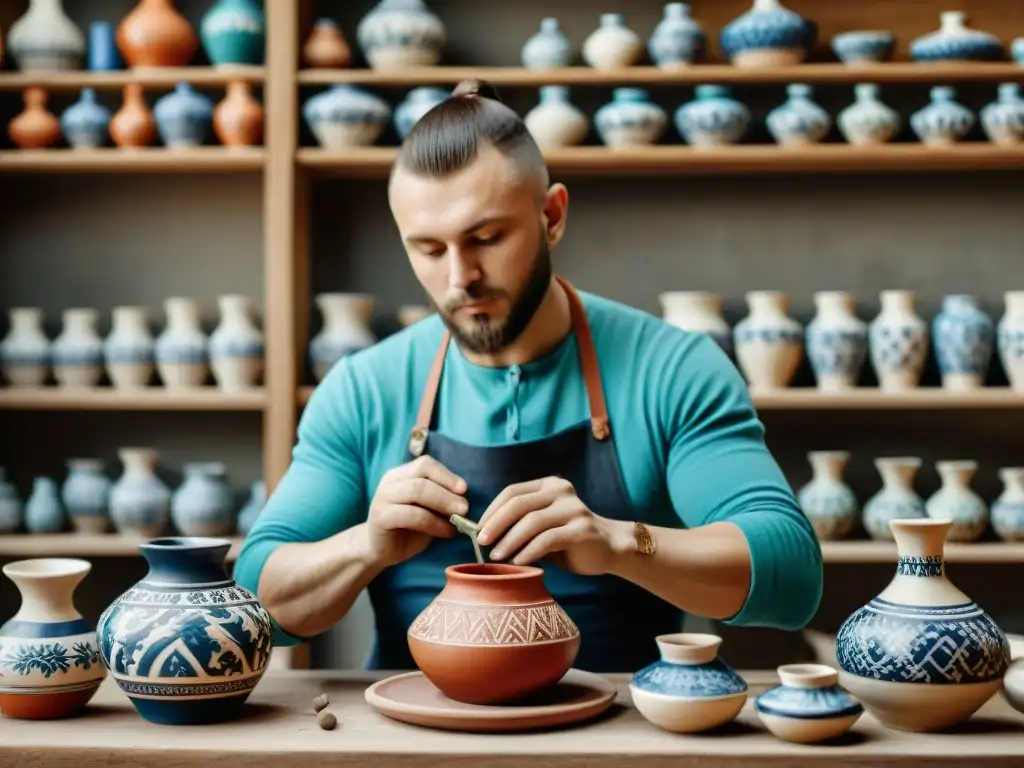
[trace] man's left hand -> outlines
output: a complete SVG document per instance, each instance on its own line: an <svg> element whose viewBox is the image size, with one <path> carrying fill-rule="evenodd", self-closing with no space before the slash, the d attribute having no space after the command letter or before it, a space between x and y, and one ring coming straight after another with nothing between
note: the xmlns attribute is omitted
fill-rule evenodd
<svg viewBox="0 0 1024 768"><path fill-rule="evenodd" d="M595 514L579 499L570 481L555 477L547 478L508 486L494 499L481 518L481 531L478 540L481 545L495 544L489 555L492 560L510 559L513 564L526 565L545 558L578 574L599 575L607 573L611 568L615 554L612 539L612 526L610 521Z"/></svg>

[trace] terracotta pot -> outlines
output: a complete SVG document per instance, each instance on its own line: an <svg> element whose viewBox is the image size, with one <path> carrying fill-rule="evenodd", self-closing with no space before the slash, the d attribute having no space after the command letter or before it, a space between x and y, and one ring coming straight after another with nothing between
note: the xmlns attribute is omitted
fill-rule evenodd
<svg viewBox="0 0 1024 768"><path fill-rule="evenodd" d="M191 24L175 9L171 0L142 0L122 21L118 27L116 39L117 45L129 67L135 68L154 67L181 67L189 64L198 47L198 38Z"/></svg>
<svg viewBox="0 0 1024 768"><path fill-rule="evenodd" d="M541 568L491 563L473 564L446 567L446 585L436 598L413 622L408 632L408 641L411 654L418 667L439 690L453 700L474 704L495 704L509 702L536 693L557 683L571 667L579 650L581 638L578 628L546 590Z"/></svg>
<svg viewBox="0 0 1024 768"><path fill-rule="evenodd" d="M303 46L303 56L308 65L315 68L345 68L351 65L351 50L338 26L331 19L321 18L316 21L310 34Z"/></svg>
<svg viewBox="0 0 1024 768"><path fill-rule="evenodd" d="M225 98L216 107L213 118L214 130L220 142L226 146L252 146L260 144L263 132L264 112L262 106L252 95L250 83L243 81L233 81L228 84Z"/></svg>
<svg viewBox="0 0 1024 768"><path fill-rule="evenodd" d="M125 85L122 106L112 118L109 129L112 139L118 147L141 147L151 145L156 137L156 125L151 111L143 98L142 85L135 83Z"/></svg>
<svg viewBox="0 0 1024 768"><path fill-rule="evenodd" d="M40 87L29 87L23 93L25 107L22 112L11 120L8 126L8 134L12 142L21 149L42 149L56 144L61 138L62 132L59 120L47 109L48 93Z"/></svg>

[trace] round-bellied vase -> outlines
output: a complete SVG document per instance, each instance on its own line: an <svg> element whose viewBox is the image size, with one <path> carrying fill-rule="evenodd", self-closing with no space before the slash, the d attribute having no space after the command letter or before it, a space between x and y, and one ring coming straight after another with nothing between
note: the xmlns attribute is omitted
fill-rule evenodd
<svg viewBox="0 0 1024 768"><path fill-rule="evenodd" d="M946 11L940 13L940 28L914 39L910 43L910 55L913 60L920 62L959 61L990 61L1001 60L1005 55L1003 45L994 34L971 28L967 24L967 14L961 11Z"/></svg>
<svg viewBox="0 0 1024 768"><path fill-rule="evenodd" d="M936 462L936 468L942 483L941 487L925 501L926 514L931 518L948 519L952 523L945 539L950 542L971 542L977 540L988 528L990 515L988 506L984 499L971 488L971 482L978 468L978 463L973 460L947 460Z"/></svg>
<svg viewBox="0 0 1024 768"><path fill-rule="evenodd" d="M492 563L471 563L446 567L446 586L412 623L407 633L410 652L419 669L440 691L453 700L473 704L497 704L525 697L555 685L571 667L579 651L581 636L577 626L546 590L541 568Z"/></svg>
<svg viewBox="0 0 1024 768"><path fill-rule="evenodd" d="M160 724L200 724L229 721L240 715L246 700L265 672L272 651L273 631L270 616L254 596L226 575L224 563L231 542L214 538L170 537L149 540L138 547L150 566L146 577L118 597L101 615L97 627L101 657L116 682L145 720Z"/></svg>
<svg viewBox="0 0 1024 768"><path fill-rule="evenodd" d="M782 5L781 0L755 0L750 9L723 27L719 37L721 50L734 66L749 68L796 65L802 62L818 37L816 24Z"/></svg>
<svg viewBox="0 0 1024 768"><path fill-rule="evenodd" d="M994 353L995 341L995 324L972 296L961 294L944 296L941 309L932 320L932 338L943 387L952 390L961 390L975 389L983 385Z"/></svg>
<svg viewBox="0 0 1024 768"><path fill-rule="evenodd" d="M723 315L724 298L720 295L709 291L664 291L657 296L662 309L662 318L668 323L683 330L708 334L728 355L733 352L732 331Z"/></svg>
<svg viewBox="0 0 1024 768"><path fill-rule="evenodd" d="M0 343L0 364L6 385L14 387L37 387L45 384L50 375L51 344L44 330L44 315L42 309L35 307L17 307L9 310L9 331Z"/></svg>
<svg viewBox="0 0 1024 768"><path fill-rule="evenodd" d="M61 500L74 529L81 533L93 534L106 533L111 526L109 514L109 501L113 482L104 473L103 460L91 458L72 458L67 461L69 471L68 476L61 489Z"/></svg>
<svg viewBox="0 0 1024 768"><path fill-rule="evenodd" d="M793 83L786 87L788 97L785 102L768 113L766 122L769 132L778 144L785 147L800 147L820 143L829 133L832 123L830 115L813 100L813 87L802 83Z"/></svg>
<svg viewBox="0 0 1024 768"><path fill-rule="evenodd" d="M982 108L979 114L983 130L990 141L1001 146L1015 146L1024 140L1024 100L1018 83L1010 82L999 84L995 101Z"/></svg>
<svg viewBox="0 0 1024 768"><path fill-rule="evenodd" d="M435 86L422 86L410 90L403 101L395 108L393 115L393 122L399 137L404 139L418 120L435 106L449 98L450 92Z"/></svg>
<svg viewBox="0 0 1024 768"><path fill-rule="evenodd" d="M862 369L867 358L868 348L868 325L856 316L854 296L844 291L819 291L814 294L816 313L806 327L806 352L815 376L818 389L825 391L845 390L856 387Z"/></svg>
<svg viewBox="0 0 1024 768"><path fill-rule="evenodd" d="M998 475L1003 484L1003 489L999 496L993 501L990 512L991 525L998 537L1005 541L1024 541L1024 467L1001 467L998 471Z"/></svg>
<svg viewBox="0 0 1024 768"><path fill-rule="evenodd" d="M922 462L919 457L881 457L874 460L874 464L882 479L883 485L881 489L868 499L863 508L862 516L863 526L871 538L878 540L892 540L892 530L890 524L891 520L913 518L924 518L926 514L924 501L914 489L914 482Z"/></svg>
<svg viewBox="0 0 1024 768"><path fill-rule="evenodd" d="M655 637L662 658L635 673L629 687L633 703L642 716L654 725L673 733L695 733L714 729L732 721L741 710L748 697L748 686L745 680L717 655L722 639L715 635L695 633L677 633Z"/></svg>
<svg viewBox="0 0 1024 768"><path fill-rule="evenodd" d="M963 140L976 123L975 114L956 100L956 90L949 86L936 86L930 89L930 100L929 104L911 114L909 122L913 131L924 145L935 147L946 147Z"/></svg>
<svg viewBox="0 0 1024 768"><path fill-rule="evenodd" d="M731 89L723 85L702 84L695 87L695 98L691 101L683 104L674 112L674 123L679 133L687 143L694 147L717 147L735 144L743 138L748 129L752 119L749 109L731 95Z"/></svg>
<svg viewBox="0 0 1024 768"><path fill-rule="evenodd" d="M422 0L380 0L368 14L361 19L356 29L356 38L364 56L372 69L389 70L435 65L440 62L447 35L444 23Z"/></svg>
<svg viewBox="0 0 1024 768"><path fill-rule="evenodd" d="M15 583L21 595L21 606L15 615L0 628L0 714L8 718L35 719L53 719L67 717L80 711L91 699L106 676L106 670L100 660L95 627L78 612L73 601L74 591L91 569L91 563L80 559L38 558L9 563L3 567L3 573Z"/></svg>
<svg viewBox="0 0 1024 768"><path fill-rule="evenodd" d="M880 293L881 311L869 324L869 345L870 359L881 389L885 391L905 391L918 386L930 346L928 327L924 320L916 314L916 295L913 291L901 290L884 290Z"/></svg>
<svg viewBox="0 0 1024 768"><path fill-rule="evenodd" d="M788 664L777 668L781 684L759 695L755 700L755 709L761 721L769 731L782 740L797 743L815 743L833 739L847 732L863 714L863 706L838 684L838 672L831 667L823 664Z"/></svg>
<svg viewBox="0 0 1024 768"><path fill-rule="evenodd" d="M346 84L338 84L312 96L304 102L302 109L303 119L321 147L330 150L338 151L355 146L368 146L375 143L392 117L391 107L384 99L360 87Z"/></svg>
<svg viewBox="0 0 1024 768"><path fill-rule="evenodd" d="M895 44L895 37L892 32L885 30L854 30L836 34L832 39L831 46L838 59L848 65L869 65L887 61L891 59Z"/></svg>
<svg viewBox="0 0 1024 768"><path fill-rule="evenodd" d="M745 296L750 313L733 327L733 341L737 362L752 391L765 392L788 386L802 361L804 349L804 330L800 323L788 316L789 298L784 292L770 290L749 291Z"/></svg>
<svg viewBox="0 0 1024 768"><path fill-rule="evenodd" d="M64 136L71 147L77 149L89 149L102 147L107 143L109 134L108 127L112 117L112 112L99 102L94 88L84 88L78 101L66 109L61 116L61 125Z"/></svg>
<svg viewBox="0 0 1024 768"><path fill-rule="evenodd" d="M644 51L643 41L628 25L624 14L612 12L600 13L599 25L584 41L580 52L584 60L591 68L607 70L633 66L639 61Z"/></svg>
<svg viewBox="0 0 1024 768"><path fill-rule="evenodd" d="M589 122L585 114L572 103L569 87L562 85L546 85L539 88L539 103L525 115L524 121L532 136L542 149L577 145L583 142L589 131Z"/></svg>
<svg viewBox="0 0 1024 768"><path fill-rule="evenodd" d="M811 480L798 491L798 502L820 540L838 540L846 537L853 529L858 521L859 507L855 494L843 480L843 473L850 457L849 451L810 451L807 456L813 472Z"/></svg>
<svg viewBox="0 0 1024 768"><path fill-rule="evenodd" d="M612 90L612 100L602 106L595 111L593 119L594 125L601 140L606 146L613 148L625 148L657 144L664 134L668 123L667 111L650 99L647 89L632 87L620 87Z"/></svg>
<svg viewBox="0 0 1024 768"><path fill-rule="evenodd" d="M879 97L879 86L874 83L859 83L854 86L855 101L839 112L836 122L840 132L849 144L856 146L868 146L886 143L892 140L901 129L902 123L899 113L884 104Z"/></svg>
<svg viewBox="0 0 1024 768"><path fill-rule="evenodd" d="M203 47L214 66L257 65L264 62L266 30L264 12L254 0L218 0L206 13L201 20L199 32Z"/></svg>
<svg viewBox="0 0 1024 768"><path fill-rule="evenodd" d="M701 60L705 55L707 44L707 38L702 26L692 18L689 4L681 2L670 2L665 4L662 17L648 41L647 48L651 60L661 69L675 69L688 66Z"/></svg>
<svg viewBox="0 0 1024 768"><path fill-rule="evenodd" d="M539 29L531 37L526 40L521 50L521 61L524 68L531 69L544 69L566 67L572 62L572 48L570 42L561 29L558 19L553 17L545 17L540 20Z"/></svg>
<svg viewBox="0 0 1024 768"><path fill-rule="evenodd" d="M883 726L897 730L927 732L942 729L967 720L999 689L1010 662L1010 648L1004 631L972 600L947 579L943 556L945 539L950 526L949 519L891 520L898 558L895 577L877 597L847 618L837 633L836 650L840 681Z"/></svg>

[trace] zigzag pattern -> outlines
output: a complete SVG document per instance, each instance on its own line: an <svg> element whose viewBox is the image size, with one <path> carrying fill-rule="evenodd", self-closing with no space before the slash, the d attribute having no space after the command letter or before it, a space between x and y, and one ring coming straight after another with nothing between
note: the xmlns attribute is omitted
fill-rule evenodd
<svg viewBox="0 0 1024 768"><path fill-rule="evenodd" d="M488 645L517 645L568 639L580 634L578 628L561 607L554 603L529 606L493 606L485 608L440 601L435 601L414 621L408 633L412 637L431 642Z"/></svg>

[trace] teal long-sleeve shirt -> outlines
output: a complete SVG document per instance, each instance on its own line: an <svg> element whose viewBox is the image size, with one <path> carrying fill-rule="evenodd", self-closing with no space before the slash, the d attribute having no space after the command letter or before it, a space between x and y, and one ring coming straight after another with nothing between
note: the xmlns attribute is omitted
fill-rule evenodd
<svg viewBox="0 0 1024 768"><path fill-rule="evenodd" d="M764 429L754 409L744 380L723 351L706 335L683 331L646 312L581 291L595 342L617 456L636 518L661 526L693 528L718 521L731 521L743 531L751 554L753 580L743 608L726 623L794 630L804 627L817 611L822 591L821 547L778 465L764 443ZM263 565L276 547L286 543L319 541L366 520L369 503L384 472L405 461L407 446L429 368L443 336L443 322L434 315L338 362L313 393L301 417L292 462L245 541L234 570L236 581L256 593ZM520 367L492 368L472 364L450 343L437 402L437 431L463 443L491 446L541 439L589 418L589 408L573 333L548 356ZM278 645L300 642L278 628Z"/></svg>

